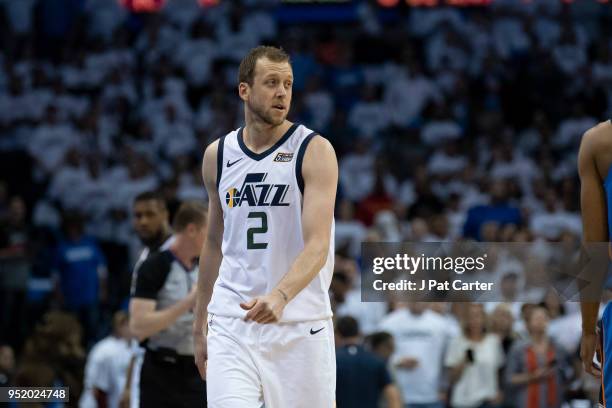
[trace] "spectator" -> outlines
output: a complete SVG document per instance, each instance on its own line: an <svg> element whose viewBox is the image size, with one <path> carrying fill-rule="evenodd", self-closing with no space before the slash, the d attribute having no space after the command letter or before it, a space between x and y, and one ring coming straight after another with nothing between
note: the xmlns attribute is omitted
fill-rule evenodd
<svg viewBox="0 0 612 408"><path fill-rule="evenodd" d="M357 321L348 315L339 319L335 324L337 341L336 362L337 383L336 388L336 402L338 408L368 408L377 406L383 395L388 408L398 408L402 407L399 391L393 383L383 360L367 350L363 347Z"/></svg>
<svg viewBox="0 0 612 408"><path fill-rule="evenodd" d="M12 378L14 374L15 366L15 355L13 349L7 344L0 344L0 387L6 387L12 384Z"/></svg>
<svg viewBox="0 0 612 408"><path fill-rule="evenodd" d="M59 297L59 301L63 308L77 315L84 329L86 344L90 343L96 338L97 334L100 305L105 299L106 289L106 266L104 256L94 239L83 234L83 221L81 215L75 212L69 212L64 215L63 224L63 234L55 250L55 270L57 286L56 292Z"/></svg>
<svg viewBox="0 0 612 408"><path fill-rule="evenodd" d="M20 350L25 336L26 312L26 295L31 269L32 249L31 232L27 222L25 203L21 197L15 196L10 201L6 219L0 219L0 308L3 312L0 316L0 341L7 341L15 348Z"/></svg>
<svg viewBox="0 0 612 408"><path fill-rule="evenodd" d="M380 322L380 329L393 335L395 342L395 351L390 360L393 369L403 398L409 408L443 408L442 398L444 391L441 381L442 377L443 359L449 336L445 319L428 309L425 303L415 302L408 304L407 308L402 307L389 314Z"/></svg>
<svg viewBox="0 0 612 408"><path fill-rule="evenodd" d="M547 311L542 307L535 307L529 315L527 325L529 333L529 339L514 345L509 354L506 372L506 379L508 383L517 407L534 408L558 408L562 404L564 392L564 370L567 366L565 354L547 334L549 319Z"/></svg>
<svg viewBox="0 0 612 408"><path fill-rule="evenodd" d="M519 338L518 334L513 329L514 321L514 317L509 307L504 304L498 304L493 310L492 314L490 316L490 332L498 336L501 341L502 348L505 356L507 357L510 350L513 345Z"/></svg>
<svg viewBox="0 0 612 408"><path fill-rule="evenodd" d="M15 386L45 387L58 386L67 386L70 390L70 401L67 407L76 407L81 394L85 359L85 353L81 345L82 339L82 329L78 321L72 315L61 312L50 312L43 316L42 320L37 326L32 336L26 341L25 352L15 375Z"/></svg>
<svg viewBox="0 0 612 408"><path fill-rule="evenodd" d="M450 378L452 385L452 390L450 404L452 408L484 408L495 407L501 403L503 397L500 388L498 373L504 362L503 350L499 338L494 334L488 333L486 327L486 315L482 304L471 304L468 309L463 324L463 333L458 337L452 339L449 345L444 364L450 369Z"/></svg>
<svg viewBox="0 0 612 408"><path fill-rule="evenodd" d="M127 368L132 357L132 351L130 345L131 334L129 328L128 316L125 312L119 311L113 317L112 334L95 344L88 356L85 368L84 390L79 403L80 408L98 407L119 408L126 381Z"/></svg>
<svg viewBox="0 0 612 408"><path fill-rule="evenodd" d="M465 223L463 235L468 238L473 238L481 241L483 231L481 229L489 223L494 222L503 225L509 224L520 225L521 221L521 215L519 209L511 205L508 200L507 182L498 180L491 183L490 192L490 203L486 205L478 205L473 207L468 210L467 219Z"/></svg>
<svg viewBox="0 0 612 408"><path fill-rule="evenodd" d="M393 337L390 333L381 331L373 333L367 336L365 342L371 351L380 358L387 363L394 352L395 346Z"/></svg>

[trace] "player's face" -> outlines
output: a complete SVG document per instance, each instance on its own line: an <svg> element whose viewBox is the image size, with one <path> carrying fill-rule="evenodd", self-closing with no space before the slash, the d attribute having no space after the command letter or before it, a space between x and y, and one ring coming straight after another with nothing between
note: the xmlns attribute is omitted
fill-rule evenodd
<svg viewBox="0 0 612 408"><path fill-rule="evenodd" d="M292 90L293 78L291 66L288 62L273 62L266 58L259 58L256 64L253 85L248 87L249 89L248 97L246 101L249 110L257 116L259 120L269 125L278 126L282 124L285 120L289 111L292 95Z"/></svg>
<svg viewBox="0 0 612 408"><path fill-rule="evenodd" d="M147 244L156 239L162 234L167 222L168 215L166 210L156 200L148 200L144 201L139 201L134 204L133 211L133 220L134 228L141 241Z"/></svg>

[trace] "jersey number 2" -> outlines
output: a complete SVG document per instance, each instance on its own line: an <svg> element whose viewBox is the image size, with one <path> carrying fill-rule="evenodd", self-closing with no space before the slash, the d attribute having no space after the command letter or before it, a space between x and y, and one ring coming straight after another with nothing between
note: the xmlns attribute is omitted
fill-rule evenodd
<svg viewBox="0 0 612 408"><path fill-rule="evenodd" d="M252 227L247 230L247 249L267 249L267 243L263 242L255 242L254 237L255 234L260 234L268 232L267 217L266 212L251 212L248 214L248 218L256 218L261 219L261 227Z"/></svg>

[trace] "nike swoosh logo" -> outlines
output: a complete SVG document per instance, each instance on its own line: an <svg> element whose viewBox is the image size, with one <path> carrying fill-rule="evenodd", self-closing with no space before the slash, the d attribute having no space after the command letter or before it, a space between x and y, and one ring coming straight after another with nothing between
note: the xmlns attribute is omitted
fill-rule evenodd
<svg viewBox="0 0 612 408"><path fill-rule="evenodd" d="M241 158L231 163L230 162L228 159L226 166L228 167L226 168L228 168L232 166L243 159L244 158Z"/></svg>
<svg viewBox="0 0 612 408"><path fill-rule="evenodd" d="M311 328L310 330L310 334L313 335L323 330L325 327L322 328L317 330L316 331Z"/></svg>

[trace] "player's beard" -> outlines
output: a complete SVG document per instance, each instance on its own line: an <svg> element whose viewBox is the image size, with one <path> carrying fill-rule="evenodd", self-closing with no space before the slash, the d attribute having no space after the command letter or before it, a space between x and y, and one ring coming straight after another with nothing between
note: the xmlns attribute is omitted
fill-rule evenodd
<svg viewBox="0 0 612 408"><path fill-rule="evenodd" d="M274 126L279 126L285 122L286 114L281 117L280 119L276 119L271 115L267 112L265 110L262 106L258 106L257 104L253 103L249 100L247 104L248 109L261 121L269 125Z"/></svg>

